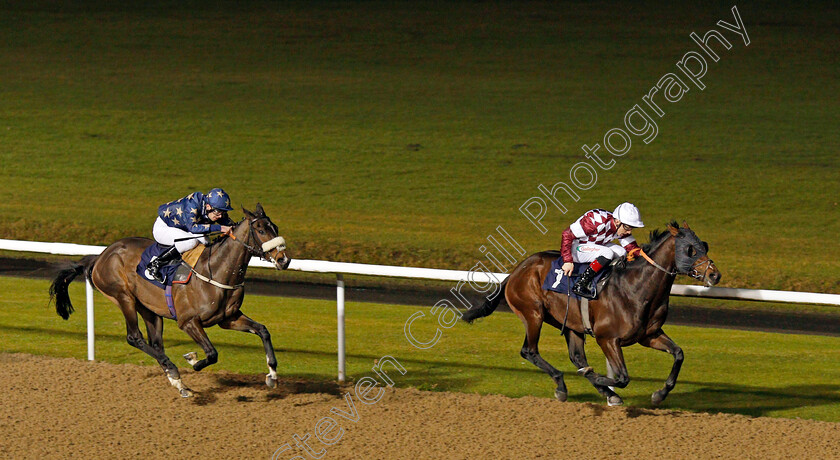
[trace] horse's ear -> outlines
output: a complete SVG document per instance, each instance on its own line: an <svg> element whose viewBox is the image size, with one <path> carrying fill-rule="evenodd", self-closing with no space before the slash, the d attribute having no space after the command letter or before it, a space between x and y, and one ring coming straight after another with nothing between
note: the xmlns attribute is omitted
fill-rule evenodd
<svg viewBox="0 0 840 460"><path fill-rule="evenodd" d="M242 206L242 210L246 217L250 219L253 219L255 215Z"/></svg>
<svg viewBox="0 0 840 460"><path fill-rule="evenodd" d="M255 214L258 215L264 216L265 214L264 210L261 204L258 202L256 205Z"/></svg>
<svg viewBox="0 0 840 460"><path fill-rule="evenodd" d="M686 221L683 221L682 223L682 227L686 229L690 229L689 226Z"/></svg>
<svg viewBox="0 0 840 460"><path fill-rule="evenodd" d="M668 223L667 228L672 235L676 237L679 232L679 229L676 227Z"/></svg>

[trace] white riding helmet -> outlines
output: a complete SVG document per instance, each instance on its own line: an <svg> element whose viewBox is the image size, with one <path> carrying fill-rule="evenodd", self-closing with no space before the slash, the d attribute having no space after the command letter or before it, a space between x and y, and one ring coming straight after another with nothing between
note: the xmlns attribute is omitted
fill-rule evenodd
<svg viewBox="0 0 840 460"><path fill-rule="evenodd" d="M631 203L625 202L618 206L613 213L613 216L622 223L637 228L644 227L638 208Z"/></svg>

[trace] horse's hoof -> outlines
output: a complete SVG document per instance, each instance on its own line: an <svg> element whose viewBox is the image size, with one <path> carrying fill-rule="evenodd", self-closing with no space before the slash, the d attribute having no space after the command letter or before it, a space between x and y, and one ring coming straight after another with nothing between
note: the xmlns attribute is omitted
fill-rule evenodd
<svg viewBox="0 0 840 460"><path fill-rule="evenodd" d="M623 401L620 396L614 395L613 396L609 396L607 399L607 405L611 407L623 405Z"/></svg>
<svg viewBox="0 0 840 460"><path fill-rule="evenodd" d="M267 375L265 380L266 384L269 388L275 388L277 385L277 380L271 377L271 375Z"/></svg>
<svg viewBox="0 0 840 460"><path fill-rule="evenodd" d="M186 388L183 388L179 390L179 392L181 397L186 398L192 397L194 395L193 393L190 389Z"/></svg>
<svg viewBox="0 0 840 460"><path fill-rule="evenodd" d="M191 352L189 353L183 355L183 356L186 361L191 365L195 365L198 361L198 356L196 352Z"/></svg>
<svg viewBox="0 0 840 460"><path fill-rule="evenodd" d="M651 399L652 405L656 406L660 404L664 401L667 396L668 395L660 390L653 393Z"/></svg>
<svg viewBox="0 0 840 460"><path fill-rule="evenodd" d="M563 391L558 388L557 390L556 388L554 394L556 399L561 402L565 402L567 399L567 392Z"/></svg>

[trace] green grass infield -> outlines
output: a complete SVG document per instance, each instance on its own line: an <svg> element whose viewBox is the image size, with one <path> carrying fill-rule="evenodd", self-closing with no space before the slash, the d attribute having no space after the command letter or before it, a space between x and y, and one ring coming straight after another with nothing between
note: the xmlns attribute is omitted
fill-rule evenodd
<svg viewBox="0 0 840 460"><path fill-rule="evenodd" d="M530 253L559 247L561 231L589 208L613 208L625 199L640 206L647 227L638 237L672 219L686 220L711 247L710 255L723 273L722 286L840 293L835 251L825 250L839 219L838 97L836 30L840 12L835 2L736 4L751 43L717 24L735 22L731 2L637 2L612 6L601 2L230 2L94 1L63 3L40 1L0 3L0 238L106 244L126 236L150 236L158 205L197 191L224 186L237 206L232 218L261 201L281 230L294 257L369 263L468 269L484 257L479 249L501 225ZM663 102L655 137L633 136L629 152L613 157L604 148L604 134L624 124L625 115L668 73L680 74L676 64L688 52L703 53L689 35L713 29L723 34L731 49L710 39L719 61L708 60L702 89L693 83L677 102ZM558 191L565 213L546 202L544 235L518 210L529 198L541 196L538 187L571 181L570 171L587 161L598 178L578 169L577 201ZM581 149L596 144L609 167L597 166Z"/></svg>

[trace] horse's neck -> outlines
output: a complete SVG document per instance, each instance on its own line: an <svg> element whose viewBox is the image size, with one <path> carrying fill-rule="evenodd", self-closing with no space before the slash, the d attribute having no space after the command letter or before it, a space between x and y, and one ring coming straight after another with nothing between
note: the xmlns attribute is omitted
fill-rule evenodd
<svg viewBox="0 0 840 460"><path fill-rule="evenodd" d="M229 237L217 245L209 247L209 263L212 273L214 279L229 284L239 284L244 278L248 263L251 257L243 243L247 243L248 233L248 229L247 225L240 225L234 233L235 240Z"/></svg>
<svg viewBox="0 0 840 460"><path fill-rule="evenodd" d="M646 262L636 281L643 286L642 290L648 290L643 294L643 298L650 299L655 299L663 292L670 292L676 276L664 272L649 262ZM674 260L674 236L669 236L667 240L659 244L654 251L648 253L648 256L661 267L673 273L676 267L676 263Z"/></svg>
<svg viewBox="0 0 840 460"><path fill-rule="evenodd" d="M663 271L648 262L644 272L643 278L650 281L645 285L654 293L658 291L665 290L669 292L676 276ZM653 252L648 255L652 260L671 273L675 272L675 237L669 236L667 240L661 243Z"/></svg>

